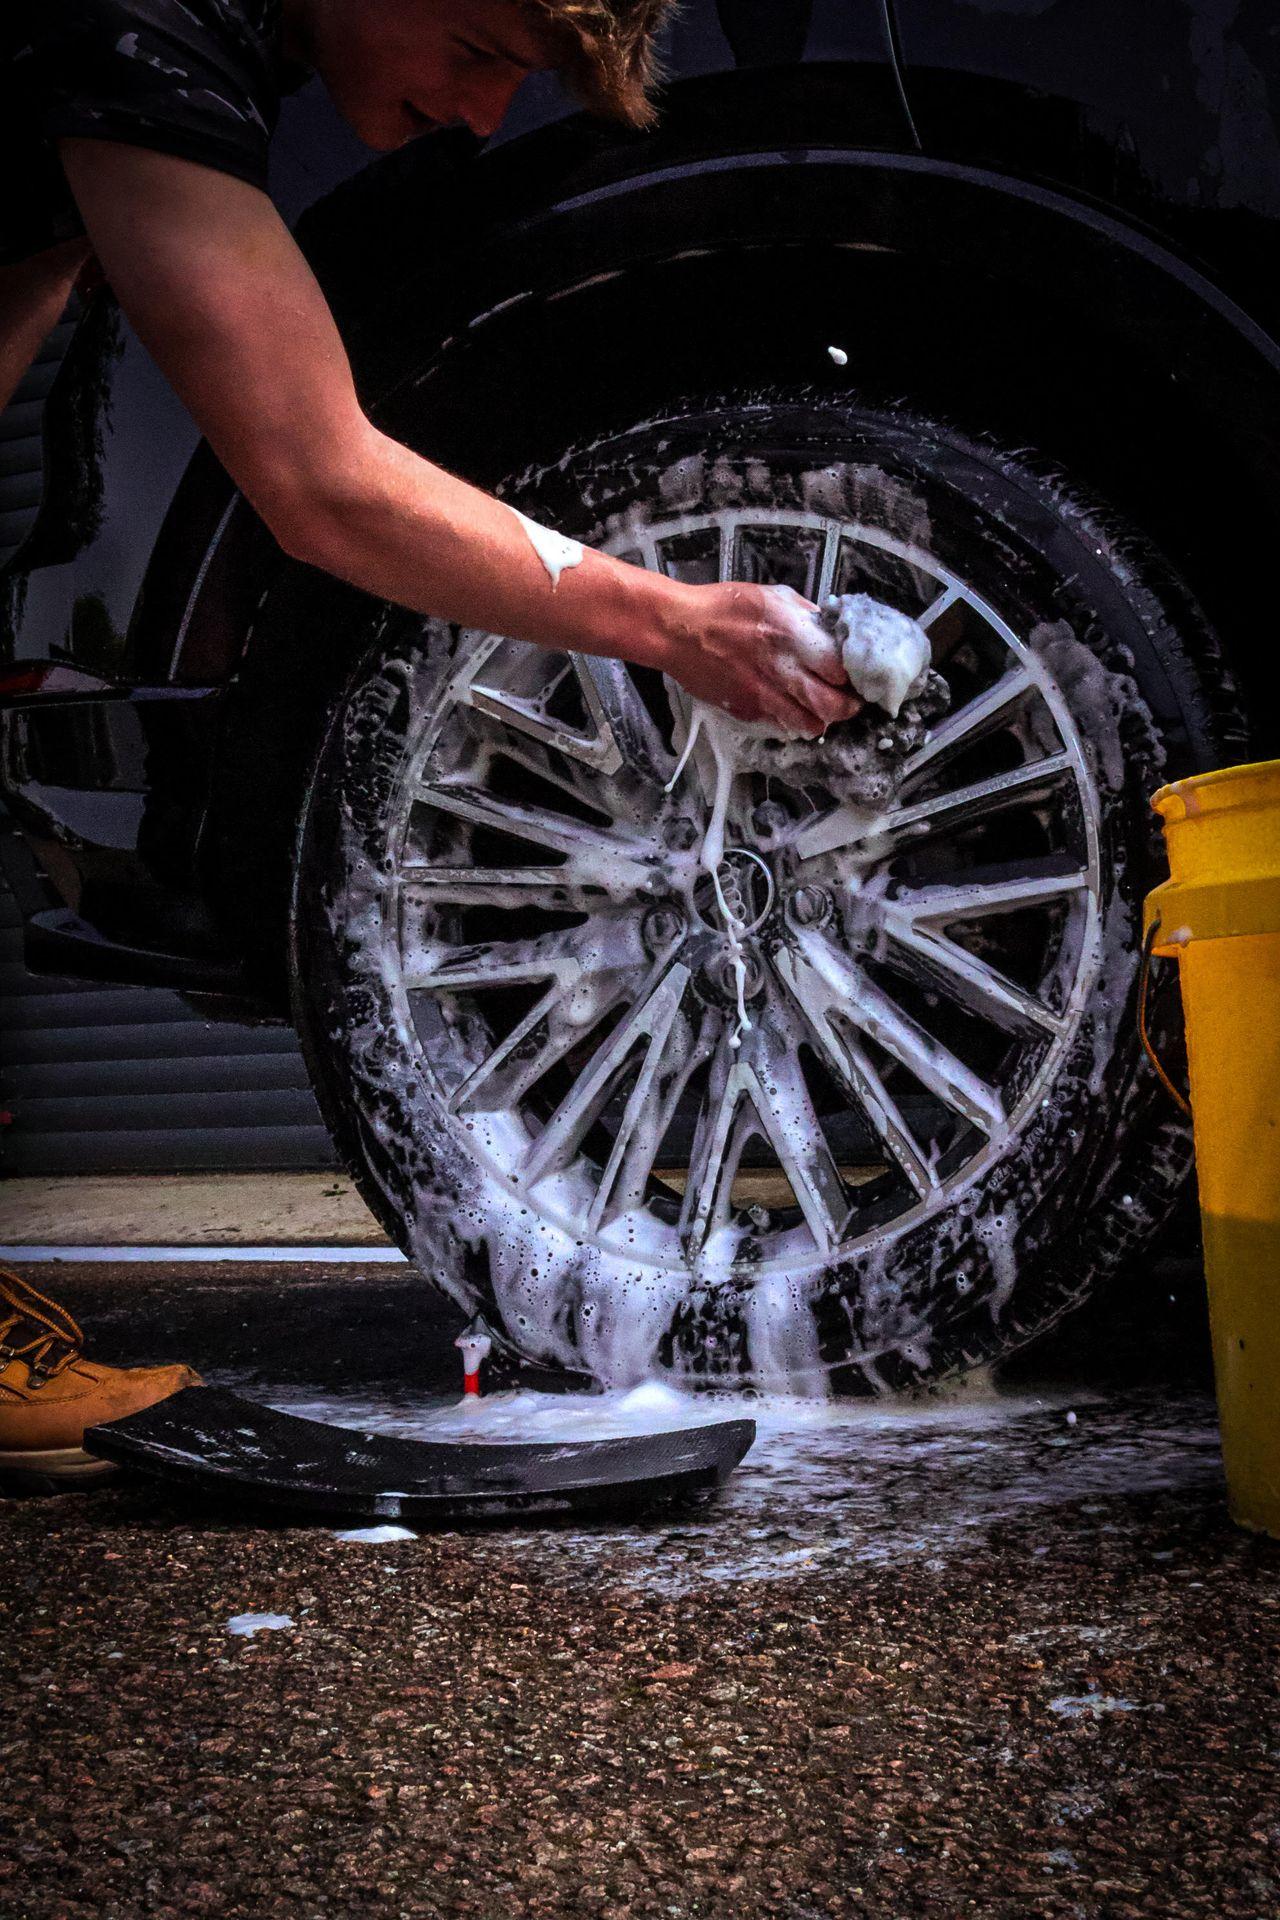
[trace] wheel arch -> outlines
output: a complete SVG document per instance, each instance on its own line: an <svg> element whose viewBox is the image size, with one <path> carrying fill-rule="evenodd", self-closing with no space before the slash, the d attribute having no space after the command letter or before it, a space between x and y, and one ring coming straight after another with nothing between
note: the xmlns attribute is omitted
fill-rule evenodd
<svg viewBox="0 0 1280 1920"><path fill-rule="evenodd" d="M486 195L487 228L422 269L386 268L380 258L328 277L360 281L360 311L350 308L349 347L368 410L391 431L487 483L618 413L720 385L839 378L1038 446L1114 503L1187 568L1202 600L1214 600L1197 490L1153 473L1161 440L1179 448L1179 474L1210 473L1242 513L1266 511L1274 538L1280 462L1280 344L1193 263L1117 213L1027 180L912 154L817 146L680 155L646 166L647 143L635 145L629 170L548 162L538 143L566 145L565 127L553 126L503 151L525 155L527 174L560 174L540 205L510 214ZM216 462L201 448L175 502L135 623L135 657L150 677L215 678L230 665L247 623L223 611L232 577L242 611L273 562ZM317 254L392 189L375 178L358 196L341 189L311 213ZM851 363L840 377L826 363L827 344L845 345Z"/></svg>
<svg viewBox="0 0 1280 1920"><path fill-rule="evenodd" d="M752 384L822 383L896 401L1014 445L1031 445L1142 529L1177 566L1215 625L1243 685L1262 682L1253 621L1280 526L1280 344L1194 264L1152 234L1108 210L1025 180L906 154L814 148L722 155L696 170L671 166L559 203L505 237L501 274L478 273L462 323L443 335L414 371L386 384L374 409L390 430L490 485L558 445L660 407L677 395ZM845 370L830 365L829 344L849 353Z"/></svg>

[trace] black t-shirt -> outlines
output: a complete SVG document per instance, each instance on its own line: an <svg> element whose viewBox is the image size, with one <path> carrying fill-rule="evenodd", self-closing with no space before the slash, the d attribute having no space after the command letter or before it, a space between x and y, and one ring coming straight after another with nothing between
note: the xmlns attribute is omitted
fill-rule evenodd
<svg viewBox="0 0 1280 1920"><path fill-rule="evenodd" d="M187 158L266 189L268 143L277 119L281 96L306 76L285 61L281 45L280 0L15 0L0 1L0 180L0 264L19 260L84 231L56 153L59 137L80 136L123 142Z"/></svg>

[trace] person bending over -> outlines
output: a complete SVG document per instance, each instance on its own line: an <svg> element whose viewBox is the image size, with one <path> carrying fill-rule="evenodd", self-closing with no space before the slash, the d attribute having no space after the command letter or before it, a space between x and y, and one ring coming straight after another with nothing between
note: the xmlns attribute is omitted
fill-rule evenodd
<svg viewBox="0 0 1280 1920"><path fill-rule="evenodd" d="M494 132L528 72L557 69L588 108L640 127L652 120L653 41L671 0L16 0L0 29L0 157L7 189L0 210L0 407L4 406L65 307L78 278L92 262L234 481L288 554L377 596L417 611L559 650L613 656L663 671L698 698L785 735L815 735L858 711L834 642L820 639L807 602L785 590L744 583L690 586L589 550L554 584L523 524L507 506L381 433L362 411L340 335L320 289L266 191L268 145L283 93L316 73L356 135L379 151L460 122L482 138ZM61 1436L98 1417L108 1387L118 1416L121 1385L62 1364L54 1374L29 1373L19 1352L0 1362L0 1466L43 1431L55 1396L68 1400ZM124 1397L145 1405L181 1382L153 1368ZM38 1313L59 1311L37 1298L16 1325L24 1338ZM74 1324L64 1316L53 1352L66 1353Z"/></svg>

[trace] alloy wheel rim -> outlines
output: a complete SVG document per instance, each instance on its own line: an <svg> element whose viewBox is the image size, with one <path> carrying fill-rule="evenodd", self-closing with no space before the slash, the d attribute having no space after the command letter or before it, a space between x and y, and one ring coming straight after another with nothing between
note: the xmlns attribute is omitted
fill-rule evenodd
<svg viewBox="0 0 1280 1920"><path fill-rule="evenodd" d="M869 830L864 811L747 774L735 782L722 875L742 896L751 1030L733 1050L734 988L709 876L697 865L710 795L696 755L672 793L665 792L689 723L682 690L614 661L550 655L485 634L465 633L449 677L420 708L388 831L384 957L422 1073L442 1118L485 1178L568 1235L635 1263L736 1282L828 1265L949 1205L988 1173L1049 1096L1076 1037L1100 960L1098 800L1075 720L1046 663L979 593L933 555L880 529L791 509L736 509L677 515L628 528L607 545L631 562L696 578L782 578L808 594L878 588L927 626L954 702L907 762L895 801ZM984 860L1003 828L1015 851ZM1014 928L1015 968L999 944Z"/></svg>

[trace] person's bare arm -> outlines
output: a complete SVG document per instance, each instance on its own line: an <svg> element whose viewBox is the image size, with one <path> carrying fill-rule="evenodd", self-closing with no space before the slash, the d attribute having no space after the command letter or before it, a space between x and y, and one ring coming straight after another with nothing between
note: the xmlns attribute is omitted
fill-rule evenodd
<svg viewBox="0 0 1280 1920"><path fill-rule="evenodd" d="M418 610L541 644L615 656L662 668L695 693L748 718L767 718L790 730L812 733L857 710L834 649L814 648L810 620L782 595L755 586L689 587L591 551L555 587L520 524L508 507L379 433L362 412L336 325L303 257L267 197L243 182L180 159L115 143L76 139L60 142L66 173L100 262L125 312L236 482L289 553L378 595Z"/></svg>
<svg viewBox="0 0 1280 1920"><path fill-rule="evenodd" d="M0 412L5 409L40 348L61 317L69 299L78 274L89 254L89 241L78 238L55 246L27 260L0 268Z"/></svg>

